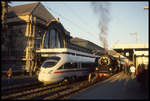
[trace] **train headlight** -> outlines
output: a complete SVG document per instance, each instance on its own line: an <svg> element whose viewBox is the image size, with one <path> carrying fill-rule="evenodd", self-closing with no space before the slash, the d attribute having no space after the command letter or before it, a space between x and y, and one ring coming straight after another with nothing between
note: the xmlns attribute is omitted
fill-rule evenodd
<svg viewBox="0 0 150 101"><path fill-rule="evenodd" d="M112 71L112 68L109 68L110 71Z"/></svg>
<svg viewBox="0 0 150 101"><path fill-rule="evenodd" d="M96 72L97 71L100 69L96 68Z"/></svg>

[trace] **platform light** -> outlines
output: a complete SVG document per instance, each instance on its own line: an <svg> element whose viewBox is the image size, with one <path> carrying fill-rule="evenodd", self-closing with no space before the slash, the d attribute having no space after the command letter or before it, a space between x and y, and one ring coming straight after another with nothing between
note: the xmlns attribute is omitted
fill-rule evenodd
<svg viewBox="0 0 150 101"><path fill-rule="evenodd" d="M134 33L130 33L130 35L136 35L136 45L138 42L138 33L136 32Z"/></svg>
<svg viewBox="0 0 150 101"><path fill-rule="evenodd" d="M148 6L144 6L144 9L149 9L149 7Z"/></svg>
<svg viewBox="0 0 150 101"><path fill-rule="evenodd" d="M126 56L129 56L129 52L126 52Z"/></svg>

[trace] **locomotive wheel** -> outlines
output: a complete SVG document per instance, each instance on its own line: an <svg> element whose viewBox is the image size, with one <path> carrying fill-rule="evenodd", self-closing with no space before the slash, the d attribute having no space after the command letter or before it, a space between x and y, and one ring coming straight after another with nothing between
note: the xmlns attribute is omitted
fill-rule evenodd
<svg viewBox="0 0 150 101"><path fill-rule="evenodd" d="M118 67L115 67L113 71L115 73L117 73L118 69Z"/></svg>

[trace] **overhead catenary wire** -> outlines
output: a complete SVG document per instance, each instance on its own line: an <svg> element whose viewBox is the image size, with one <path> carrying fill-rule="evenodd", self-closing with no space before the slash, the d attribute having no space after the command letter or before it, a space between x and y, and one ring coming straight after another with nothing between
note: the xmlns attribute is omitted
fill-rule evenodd
<svg viewBox="0 0 150 101"><path fill-rule="evenodd" d="M78 19L79 17L79 21L86 26L88 26L86 25L90 26L90 28L94 29L92 25L91 27L91 24L88 23L80 16L79 15L73 8L67 5L65 4L67 3L62 3L65 5L63 6L67 8L68 7L70 8L67 10L72 10L70 11L73 15L77 16ZM89 35L91 32L88 31ZM94 32L93 35L95 36Z"/></svg>
<svg viewBox="0 0 150 101"><path fill-rule="evenodd" d="M94 27L90 25L92 24L87 23L82 17L82 16L79 15L76 11L77 10L75 10L71 7L67 5L65 4L67 3L64 3L64 7L68 8L66 7L70 8L67 10L72 10L70 12L74 15L78 17L78 18L82 20L79 20L83 23L82 24L86 25L87 27L87 25L93 28Z"/></svg>
<svg viewBox="0 0 150 101"><path fill-rule="evenodd" d="M85 30L88 30L80 27L82 26L80 26L69 19L65 17L59 13L55 11L51 8L49 7L45 7L47 8L54 13L63 18L67 21L71 23L73 24L71 25L73 25L77 28L78 26L78 30L79 29L86 33L90 36L93 37L93 35L96 37L98 36L95 36L96 35L89 32ZM94 37L94 39L95 39L95 38Z"/></svg>
<svg viewBox="0 0 150 101"><path fill-rule="evenodd" d="M55 11L48 7L50 10L56 14L57 13L57 15L61 16L63 18L67 20L65 21L68 21L79 28L81 30L87 33L91 33L87 31L84 31L86 30L80 27L82 26L80 26L69 19L65 17Z"/></svg>

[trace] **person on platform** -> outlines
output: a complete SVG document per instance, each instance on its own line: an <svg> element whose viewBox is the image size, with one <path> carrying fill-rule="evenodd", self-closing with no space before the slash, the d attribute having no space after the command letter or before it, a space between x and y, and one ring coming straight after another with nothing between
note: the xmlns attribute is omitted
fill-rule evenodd
<svg viewBox="0 0 150 101"><path fill-rule="evenodd" d="M12 82L12 74L13 72L11 67L10 67L7 72L8 82L8 84L11 84Z"/></svg>
<svg viewBox="0 0 150 101"><path fill-rule="evenodd" d="M130 65L127 65L127 75L130 75Z"/></svg>
<svg viewBox="0 0 150 101"><path fill-rule="evenodd" d="M124 64L124 70L125 74L128 74L128 69L127 71L128 67L127 64Z"/></svg>
<svg viewBox="0 0 150 101"><path fill-rule="evenodd" d="M130 66L131 78L134 79L135 77L136 69L134 65L133 64Z"/></svg>

